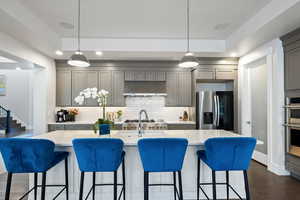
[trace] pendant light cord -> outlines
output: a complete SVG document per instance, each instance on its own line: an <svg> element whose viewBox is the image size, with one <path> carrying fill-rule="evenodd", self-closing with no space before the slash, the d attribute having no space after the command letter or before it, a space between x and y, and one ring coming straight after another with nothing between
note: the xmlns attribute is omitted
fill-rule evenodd
<svg viewBox="0 0 300 200"><path fill-rule="evenodd" d="M186 11L187 17L187 22L186 26L187 30L186 32L187 36L187 52L190 52L190 40L189 42L190 38L190 29L189 31L190 25L190 4L189 0L187 0L187 13Z"/></svg>
<svg viewBox="0 0 300 200"><path fill-rule="evenodd" d="M80 53L80 24L81 10L81 0L78 0L78 50Z"/></svg>

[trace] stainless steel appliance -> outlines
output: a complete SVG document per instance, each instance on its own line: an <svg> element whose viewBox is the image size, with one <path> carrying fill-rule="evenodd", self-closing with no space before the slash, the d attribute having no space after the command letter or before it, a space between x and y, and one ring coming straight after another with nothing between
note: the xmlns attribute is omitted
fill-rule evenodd
<svg viewBox="0 0 300 200"><path fill-rule="evenodd" d="M233 91L202 91L196 93L196 129L215 129L234 130L234 112Z"/></svg>

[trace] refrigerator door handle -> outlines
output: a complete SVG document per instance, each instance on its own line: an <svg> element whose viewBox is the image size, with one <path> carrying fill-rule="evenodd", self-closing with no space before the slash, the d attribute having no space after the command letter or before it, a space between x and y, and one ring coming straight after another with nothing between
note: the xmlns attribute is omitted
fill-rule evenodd
<svg viewBox="0 0 300 200"><path fill-rule="evenodd" d="M217 124L216 122L218 128L220 121L220 103L219 96L216 96L217 102Z"/></svg>
<svg viewBox="0 0 300 200"><path fill-rule="evenodd" d="M213 111L213 126L216 127L217 125L217 102L216 95L213 96L214 102L213 106L214 104Z"/></svg>

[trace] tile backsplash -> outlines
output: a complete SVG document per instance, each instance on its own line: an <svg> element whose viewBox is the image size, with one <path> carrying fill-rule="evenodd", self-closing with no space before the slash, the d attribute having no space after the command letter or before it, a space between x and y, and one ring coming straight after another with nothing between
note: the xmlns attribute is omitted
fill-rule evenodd
<svg viewBox="0 0 300 200"><path fill-rule="evenodd" d="M126 99L126 107L107 107L105 112L114 112L119 110L123 110L123 120L128 119L138 119L138 114L141 109L145 109L147 112L150 119L156 119L154 120L162 119L166 121L179 121L179 117L182 116L184 111L187 111L190 117L191 107L165 107L165 97L161 96L152 96L140 97L142 96L137 97L127 96ZM95 107L78 107L80 115L76 116L76 121L93 122L98 118L102 116L102 109ZM57 110L59 109L61 108L57 108ZM66 109L68 108L63 108Z"/></svg>

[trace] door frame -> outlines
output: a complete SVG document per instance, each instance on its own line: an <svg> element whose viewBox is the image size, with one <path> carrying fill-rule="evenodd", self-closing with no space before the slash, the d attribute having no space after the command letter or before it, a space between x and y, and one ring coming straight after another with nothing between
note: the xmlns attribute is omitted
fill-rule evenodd
<svg viewBox="0 0 300 200"><path fill-rule="evenodd" d="M241 88L240 86L241 108L241 134L247 136L252 137L251 131L251 127L249 130L249 124L247 124L247 121L251 121L251 104L250 97L251 93L249 81L249 65L261 59L266 59L267 75L267 141L268 145L267 150L267 155L254 150L253 159L268 166L268 169L271 164L272 152L272 134L273 130L272 117L273 112L272 108L273 108L272 102L273 83L272 79L273 69L273 63L272 59L273 53L272 48L268 48L261 51L259 54L241 62L239 68L241 77L240 78L240 82Z"/></svg>

